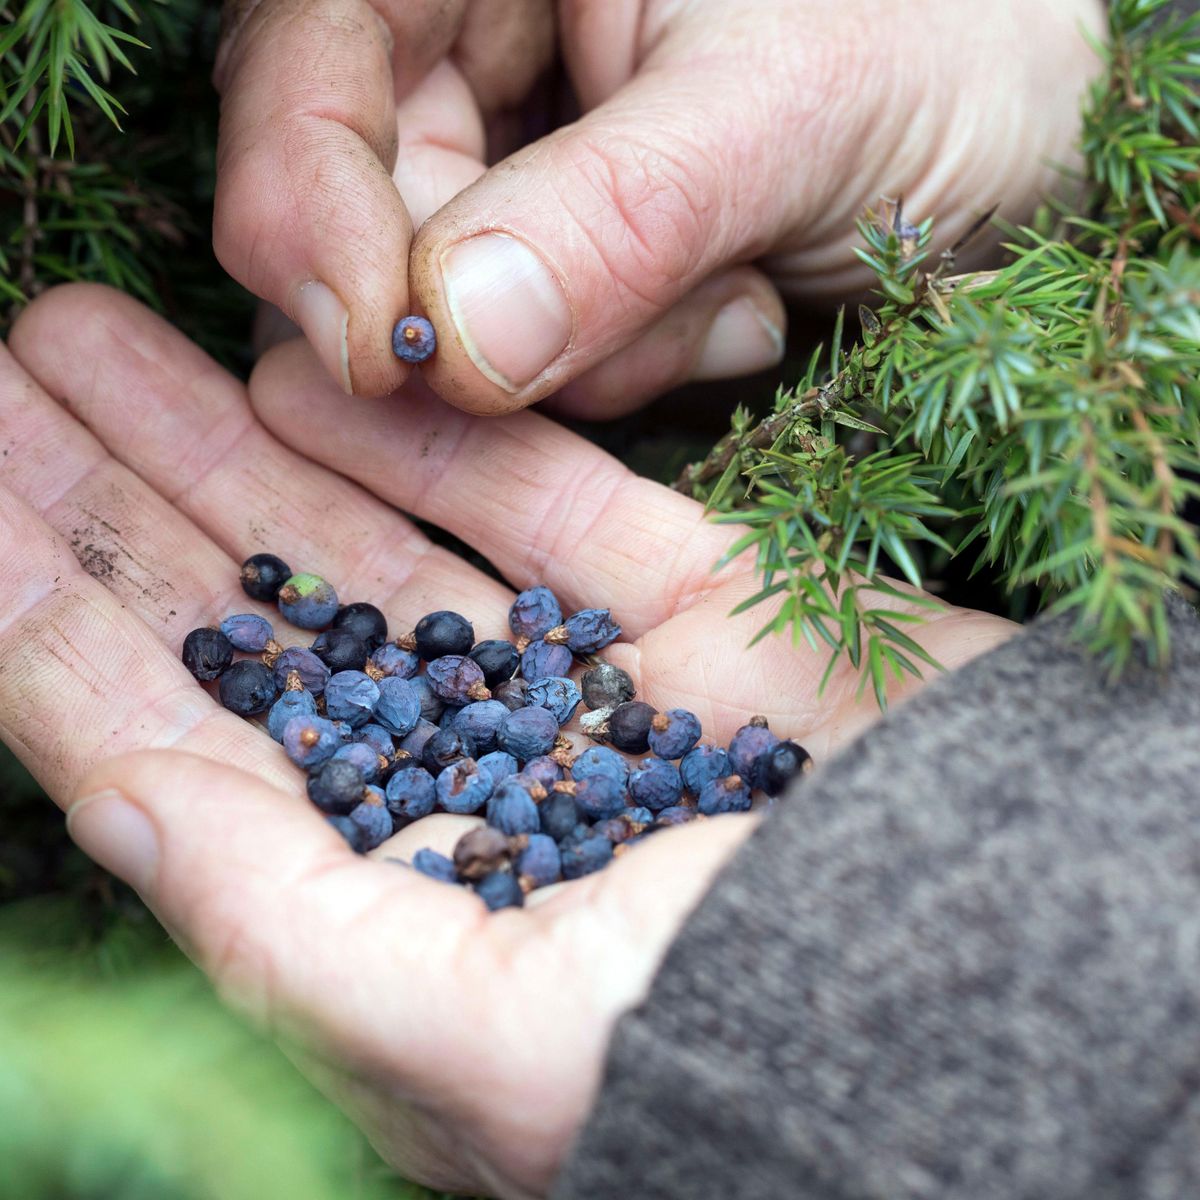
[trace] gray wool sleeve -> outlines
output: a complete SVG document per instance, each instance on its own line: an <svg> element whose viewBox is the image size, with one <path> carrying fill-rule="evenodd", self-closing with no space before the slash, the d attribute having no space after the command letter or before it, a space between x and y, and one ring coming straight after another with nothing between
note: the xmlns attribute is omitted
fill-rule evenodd
<svg viewBox="0 0 1200 1200"><path fill-rule="evenodd" d="M728 865L674 942L645 1003L618 1023L597 1105L552 1193L557 1200L732 1200L1193 1200L1200 1195L1200 622L1183 602L1172 603L1173 666L1166 675L1137 667L1112 687L1059 620L1036 624L999 649L932 684L807 780L773 812Z"/></svg>

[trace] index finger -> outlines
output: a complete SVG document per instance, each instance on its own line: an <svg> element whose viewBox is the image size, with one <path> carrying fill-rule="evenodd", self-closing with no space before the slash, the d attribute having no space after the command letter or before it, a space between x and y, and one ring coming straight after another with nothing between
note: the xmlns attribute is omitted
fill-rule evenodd
<svg viewBox="0 0 1200 1200"><path fill-rule="evenodd" d="M397 153L396 99L411 90L454 41L465 0L408 0L374 5L366 0L261 0L235 9L213 76L222 96L213 246L224 268L254 293L274 303L300 325L325 367L346 391L380 395L401 385L407 369L390 351L390 332L396 320L408 312L408 259L413 223L391 176Z"/></svg>

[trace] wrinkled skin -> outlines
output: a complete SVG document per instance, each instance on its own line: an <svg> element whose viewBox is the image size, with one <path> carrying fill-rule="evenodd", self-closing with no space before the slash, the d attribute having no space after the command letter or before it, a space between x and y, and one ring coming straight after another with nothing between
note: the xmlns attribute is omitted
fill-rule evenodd
<svg viewBox="0 0 1200 1200"><path fill-rule="evenodd" d="M937 249L950 244L992 204L1017 221L1073 154L1081 93L1099 66L1081 31L1101 35L1102 0L923 0L917 5L877 0L511 0L236 0L214 78L223 96L214 245L231 274L300 322L332 377L361 395L377 395L399 386L408 369L390 354L391 323L410 310L427 313L439 332L439 352L421 371L442 397L471 412L505 413L549 396L574 413L601 416L624 412L682 380L738 375L779 361L785 318L780 296L832 301L858 292L867 278L853 256L855 216L882 195L904 197L910 218L937 217ZM506 293L494 297L465 339L456 333L443 270L453 249L489 229L513 235L545 259L562 292L549 307ZM565 63L584 115L566 124L535 78L555 55Z"/></svg>
<svg viewBox="0 0 1200 1200"><path fill-rule="evenodd" d="M511 591L428 541L397 509L434 521L481 549L517 587L544 580L571 611L591 602L609 604L628 638L607 651L655 705L685 704L722 741L755 711L825 760L877 717L846 669L817 697L825 657L774 639L744 648L765 614L725 615L757 586L752 562L740 559L714 576L710 567L738 533L705 521L700 505L629 472L591 445L531 411L489 421L448 408L415 382L399 397L348 404L299 339L268 353L246 388L131 298L78 284L47 293L21 316L0 359L0 733L70 815L71 834L91 855L131 883L227 999L282 1036L305 1070L364 1127L382 1154L402 1172L444 1188L516 1197L543 1195L589 1110L615 1020L643 997L673 935L723 863L755 826L755 815L722 817L661 832L598 875L537 893L527 909L488 916L477 897L386 861L428 845L445 852L477 818L433 816L403 831L368 859L357 858L304 798L299 775L263 731L221 709L178 660L186 631L232 612L263 611L239 590L238 563L268 547L335 582L342 596L376 603L399 629L447 603L472 618L478 637L504 637ZM930 653L950 668L1003 641L1014 627L994 617L946 607L913 632ZM276 623L284 643L311 637Z"/></svg>

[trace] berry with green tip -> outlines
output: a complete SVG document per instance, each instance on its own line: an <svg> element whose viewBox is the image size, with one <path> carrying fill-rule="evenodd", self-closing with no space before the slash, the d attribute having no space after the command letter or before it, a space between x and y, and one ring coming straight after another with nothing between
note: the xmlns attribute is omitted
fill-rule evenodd
<svg viewBox="0 0 1200 1200"><path fill-rule="evenodd" d="M338 599L334 588L321 577L310 573L301 573L290 576L279 591L277 600L280 611L286 620L300 628L312 630L323 629L331 623L339 607Z"/></svg>

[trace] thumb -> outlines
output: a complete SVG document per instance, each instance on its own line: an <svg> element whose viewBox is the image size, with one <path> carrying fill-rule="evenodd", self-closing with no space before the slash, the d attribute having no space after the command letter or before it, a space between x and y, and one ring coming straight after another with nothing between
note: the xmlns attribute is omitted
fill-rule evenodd
<svg viewBox="0 0 1200 1200"><path fill-rule="evenodd" d="M433 386L450 401L471 411L494 413L514 410L541 399L638 337L703 280L725 265L754 258L769 247L782 223L782 189L770 165L769 141L788 134L767 129L768 109L750 99L730 104L720 97L734 95L691 65L642 73L593 112L497 165L427 221L414 243L410 280L421 306L444 333L438 356L426 373ZM761 368L777 362L783 347L777 305L765 308Z"/></svg>

